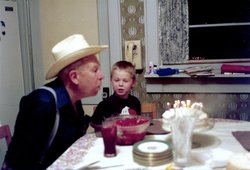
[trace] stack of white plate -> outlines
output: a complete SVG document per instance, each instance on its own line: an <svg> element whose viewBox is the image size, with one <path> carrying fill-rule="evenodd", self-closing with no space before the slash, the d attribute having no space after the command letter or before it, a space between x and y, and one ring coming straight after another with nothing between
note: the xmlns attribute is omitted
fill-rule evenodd
<svg viewBox="0 0 250 170"><path fill-rule="evenodd" d="M133 145L133 160L139 164L146 166L156 166L164 164L166 164L172 161L172 149L169 143L165 141L155 140L145 140L138 142Z"/></svg>

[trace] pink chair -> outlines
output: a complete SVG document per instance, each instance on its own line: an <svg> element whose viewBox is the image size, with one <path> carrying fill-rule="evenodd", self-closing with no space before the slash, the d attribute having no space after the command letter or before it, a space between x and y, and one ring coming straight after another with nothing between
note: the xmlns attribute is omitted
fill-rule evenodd
<svg viewBox="0 0 250 170"><path fill-rule="evenodd" d="M9 145L11 141L11 134L10 130L9 125L0 125L0 139L1 139L5 138L7 146L9 146Z"/></svg>

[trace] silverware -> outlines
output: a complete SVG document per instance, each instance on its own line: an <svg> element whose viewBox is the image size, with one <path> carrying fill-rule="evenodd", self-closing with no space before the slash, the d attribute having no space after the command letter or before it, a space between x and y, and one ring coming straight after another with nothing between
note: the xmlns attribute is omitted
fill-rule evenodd
<svg viewBox="0 0 250 170"><path fill-rule="evenodd" d="M83 167L78 168L78 170L82 170L87 168L88 167L97 163L101 161L99 160L97 161L95 161L83 166Z"/></svg>
<svg viewBox="0 0 250 170"><path fill-rule="evenodd" d="M93 170L102 169L106 169L110 168L124 166L122 164L116 165L105 166L95 165L96 164L100 162L100 160L93 162L86 165L82 167L78 168L78 170ZM94 165L96 166L93 166Z"/></svg>
<svg viewBox="0 0 250 170"><path fill-rule="evenodd" d="M90 166L83 169L85 170L92 170L105 169L117 167L119 167L123 166L121 163L120 165L116 165L106 166Z"/></svg>

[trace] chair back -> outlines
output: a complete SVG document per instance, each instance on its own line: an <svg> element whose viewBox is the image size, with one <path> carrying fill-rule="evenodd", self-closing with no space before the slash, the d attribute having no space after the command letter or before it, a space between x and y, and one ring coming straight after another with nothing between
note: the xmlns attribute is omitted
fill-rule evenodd
<svg viewBox="0 0 250 170"><path fill-rule="evenodd" d="M141 111L142 115L147 115L149 114L148 118L149 117L153 119L156 119L157 118L157 114L156 105L155 103L141 103Z"/></svg>
<svg viewBox="0 0 250 170"><path fill-rule="evenodd" d="M1 139L5 138L7 146L9 146L9 145L11 141L11 134L10 130L9 125L0 125L0 139Z"/></svg>

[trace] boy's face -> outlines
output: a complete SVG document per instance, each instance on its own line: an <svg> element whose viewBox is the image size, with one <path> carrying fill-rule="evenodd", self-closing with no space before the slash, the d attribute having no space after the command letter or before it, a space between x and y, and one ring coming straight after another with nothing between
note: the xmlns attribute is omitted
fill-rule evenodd
<svg viewBox="0 0 250 170"><path fill-rule="evenodd" d="M111 81L112 86L115 92L120 98L127 99L128 97L128 95L133 87L135 86L135 82L132 78L131 76L127 71L118 69L113 72L113 73Z"/></svg>

